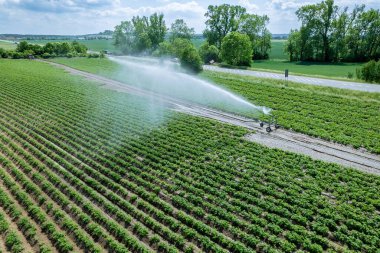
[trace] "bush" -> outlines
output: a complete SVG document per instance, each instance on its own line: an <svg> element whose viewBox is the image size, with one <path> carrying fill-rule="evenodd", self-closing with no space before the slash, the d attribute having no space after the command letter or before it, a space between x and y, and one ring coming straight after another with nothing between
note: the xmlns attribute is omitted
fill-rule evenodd
<svg viewBox="0 0 380 253"><path fill-rule="evenodd" d="M223 61L231 65L238 66L242 65L245 66L250 66L252 61L252 55L253 51L252 48L252 44L248 35L236 32L232 32L226 36L223 40L220 54Z"/></svg>
<svg viewBox="0 0 380 253"><path fill-rule="evenodd" d="M51 57L52 56L48 53L44 53L43 55L42 53L42 58L47 59Z"/></svg>
<svg viewBox="0 0 380 253"><path fill-rule="evenodd" d="M199 48L199 53L204 63L209 63L212 61L216 62L219 61L219 50L216 46L212 45L209 45L208 41Z"/></svg>
<svg viewBox="0 0 380 253"><path fill-rule="evenodd" d="M361 69L357 69L357 77L368 82L376 82L380 83L380 61L377 62L373 60L364 65Z"/></svg>
<svg viewBox="0 0 380 253"><path fill-rule="evenodd" d="M203 63L201 58L196 48L192 45L184 49L182 54L180 57L181 66L193 72L198 73L201 71L202 71L202 67Z"/></svg>
<svg viewBox="0 0 380 253"><path fill-rule="evenodd" d="M2 48L0 48L0 58L8 58L9 56L9 55L8 51Z"/></svg>
<svg viewBox="0 0 380 253"><path fill-rule="evenodd" d="M154 53L155 56L160 56L158 57L167 56L165 57L173 55L173 47L171 43L167 41L165 41L160 43L158 48Z"/></svg>
<svg viewBox="0 0 380 253"><path fill-rule="evenodd" d="M12 59L20 59L24 57L23 53L17 52L12 51L10 54L10 55Z"/></svg>

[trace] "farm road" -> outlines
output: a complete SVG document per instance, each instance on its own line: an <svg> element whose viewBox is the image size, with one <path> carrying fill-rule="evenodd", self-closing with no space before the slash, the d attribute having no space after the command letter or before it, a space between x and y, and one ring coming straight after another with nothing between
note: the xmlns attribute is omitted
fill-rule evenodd
<svg viewBox="0 0 380 253"><path fill-rule="evenodd" d="M99 83L105 88L151 98L157 99L157 101L163 102L176 111L192 115L216 120L226 123L246 128L255 132L245 136L246 140L258 143L271 148L276 148L306 155L318 160L336 163L348 167L354 168L364 172L380 175L380 156L346 146L326 141L284 129L279 129L269 134L259 126L259 122L229 113L223 112L162 95L158 94L94 74L72 68L58 63L48 62L50 64L63 69L72 74L78 75Z"/></svg>
<svg viewBox="0 0 380 253"><path fill-rule="evenodd" d="M355 90L369 92L380 92L380 85L374 84L363 83L344 81L335 80L302 76L297 76L290 73L289 77L289 81L294 82L307 84L312 85L333 87L335 88ZM240 75L247 76L252 76L261 78L265 78L281 80L285 80L284 74L275 73L269 72L235 69L222 68L216 66L204 65L204 69L210 71L227 73Z"/></svg>

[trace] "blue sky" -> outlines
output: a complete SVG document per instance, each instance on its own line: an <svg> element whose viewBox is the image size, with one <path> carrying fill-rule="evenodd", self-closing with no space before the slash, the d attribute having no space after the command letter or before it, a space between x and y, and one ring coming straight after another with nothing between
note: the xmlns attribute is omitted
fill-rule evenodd
<svg viewBox="0 0 380 253"><path fill-rule="evenodd" d="M302 5L320 2L320 0L308 0L304 1L298 0L233 0L229 1L215 0L202 1L200 0L0 0L0 33L45 34L77 34L96 33L108 29L112 29L123 20L127 20L136 15L149 15L155 12L164 13L168 27L173 20L178 18L182 18L200 34L205 27L204 24L205 20L204 15L209 4L216 5L225 3L232 4L238 4L247 8L248 12L262 15L267 14L270 18L269 30L273 33L288 33L291 28L297 28L299 25L296 17L294 13ZM368 7L380 9L380 0L335 0L336 4L342 7L347 6L352 7L356 4L364 3Z"/></svg>

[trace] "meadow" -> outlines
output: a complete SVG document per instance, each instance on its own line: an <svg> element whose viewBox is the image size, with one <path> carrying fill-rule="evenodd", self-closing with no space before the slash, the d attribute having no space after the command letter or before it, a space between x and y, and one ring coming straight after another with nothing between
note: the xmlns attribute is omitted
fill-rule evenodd
<svg viewBox="0 0 380 253"><path fill-rule="evenodd" d="M336 79L353 80L357 81L356 76L356 69L362 67L365 63L330 63L308 62L290 62L288 56L284 52L284 47L287 40L272 40L272 46L271 50L269 54L269 60L256 60L252 63L251 68L255 70L274 72L279 72L284 73L285 69L289 69L289 74L299 75L314 76L318 77Z"/></svg>
<svg viewBox="0 0 380 253"><path fill-rule="evenodd" d="M253 252L294 252L298 250L310 252L341 252L345 250L375 252L380 248L380 196L380 178L332 164L312 160L308 157L261 146L244 140L247 130L208 120L170 111L141 98L105 89L98 85L41 62L22 60L0 60L0 89L0 123L0 250L15 252ZM100 67L91 60L86 68L99 72ZM358 94L357 102L367 99L367 94ZM151 114L152 106L161 110L160 114ZM312 104L316 111L323 104ZM111 66L105 59L101 65ZM345 98L337 96L337 101L342 102ZM82 65L73 59L78 68Z"/></svg>
<svg viewBox="0 0 380 253"><path fill-rule="evenodd" d="M201 75L216 84L224 87L247 99L254 104L268 107L273 109L283 127L307 134L358 148L364 148L375 153L380 153L380 136L377 123L380 119L379 109L380 105L380 95L376 93L369 93L292 83L285 87L282 81L262 79L220 73L206 72ZM114 62L107 59L76 59L58 58L53 61L83 70L125 82L127 78L119 73L119 66Z"/></svg>
<svg viewBox="0 0 380 253"><path fill-rule="evenodd" d="M13 43L13 42L2 40L0 40L0 48L2 48L8 50L12 50L16 49L16 44Z"/></svg>

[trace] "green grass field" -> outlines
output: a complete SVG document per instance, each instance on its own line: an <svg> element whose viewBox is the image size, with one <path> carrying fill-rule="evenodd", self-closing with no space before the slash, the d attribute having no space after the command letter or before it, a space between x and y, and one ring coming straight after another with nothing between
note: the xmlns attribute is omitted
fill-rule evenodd
<svg viewBox="0 0 380 253"><path fill-rule="evenodd" d="M272 60L258 60L253 62L252 68L256 70L263 70L267 71L284 72L286 68L289 70L289 74L316 76L321 76L319 77L342 79L348 78L349 73L353 74L355 79L356 73L356 69L361 67L364 63L341 63L337 64L331 63L305 62L295 62Z"/></svg>
<svg viewBox="0 0 380 253"><path fill-rule="evenodd" d="M0 40L0 48L2 48L8 50L12 50L16 49L16 44L14 44L14 43L10 41Z"/></svg>
<svg viewBox="0 0 380 253"><path fill-rule="evenodd" d="M314 161L307 157L264 147L244 140L246 130L213 121L169 111L142 98L108 90L82 78L72 76L62 70L37 61L0 59L0 154L0 205L7 208L0 208L0 238L7 242L6 247L14 252L50 252L50 248L60 252L294 252L298 250L309 252L331 252L354 251L376 252L380 246L380 195L380 177L366 174L319 161ZM309 90L307 86L292 86L284 90L276 84L266 84L259 80L250 83L236 82L236 77L228 77L229 86L247 90L248 85L266 87L257 92L264 98L269 98L280 92L295 96L316 93L318 100L336 99L336 104L353 100L336 95L317 96L324 89ZM65 62L103 73L102 66L111 66L106 59L102 62L91 59L86 63L73 59ZM314 112L324 109L324 101L310 104ZM356 100L359 108L368 95L358 94ZM289 110L297 105L290 101ZM373 113L370 106L365 115ZM161 113L152 113L153 108Z"/></svg>
<svg viewBox="0 0 380 253"><path fill-rule="evenodd" d="M272 47L270 52L269 55L269 59L274 60L288 60L288 58L287 54L284 53L284 47L286 40L273 40L272 38L271 45Z"/></svg>
<svg viewBox="0 0 380 253"><path fill-rule="evenodd" d="M251 67L256 70L260 70L269 71L279 72L283 73L287 68L291 74L300 75L317 76L325 78L342 79L348 79L349 72L353 75L353 79L357 78L356 77L356 69L361 67L364 63L329 63L307 62L289 62L289 58L284 52L284 46L287 40L272 40L272 47L271 51L269 55L269 60L258 60L254 61Z"/></svg>

